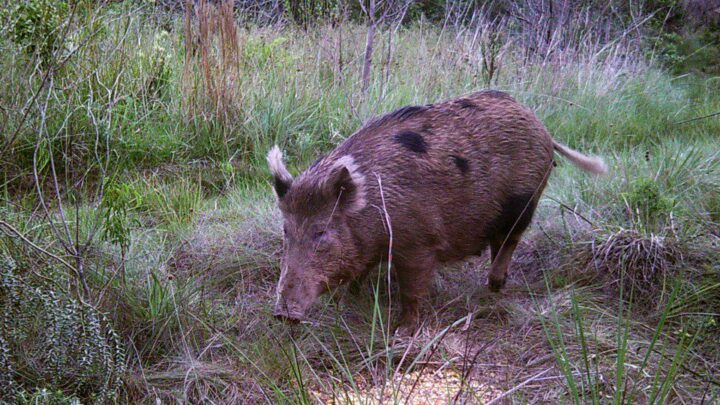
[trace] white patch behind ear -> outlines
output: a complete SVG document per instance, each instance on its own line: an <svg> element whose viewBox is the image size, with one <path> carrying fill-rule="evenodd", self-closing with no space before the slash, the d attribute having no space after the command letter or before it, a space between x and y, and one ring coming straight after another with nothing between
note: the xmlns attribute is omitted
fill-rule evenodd
<svg viewBox="0 0 720 405"><path fill-rule="evenodd" d="M293 178L287 169L283 161L283 155L281 151L276 144L268 153L267 157L267 161L270 169L273 176L280 179L283 182L287 183L291 182Z"/></svg>
<svg viewBox="0 0 720 405"><path fill-rule="evenodd" d="M351 212L357 212L363 209L367 204L365 188L366 178L359 170L358 166L351 155L344 155L337 160L333 165L333 169L344 166L348 171L355 186L354 195L350 197L348 209Z"/></svg>

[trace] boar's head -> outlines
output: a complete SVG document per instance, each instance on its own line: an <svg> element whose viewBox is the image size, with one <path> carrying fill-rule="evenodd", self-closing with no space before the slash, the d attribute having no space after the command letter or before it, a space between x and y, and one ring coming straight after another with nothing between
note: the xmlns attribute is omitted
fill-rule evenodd
<svg viewBox="0 0 720 405"><path fill-rule="evenodd" d="M324 293L352 279L356 271L354 267L360 254L360 249L349 224L349 218L364 208L366 204L364 186L365 178L359 171L351 155L346 155L332 161L321 161L296 179L291 176L282 160L282 152L275 146L268 155L268 161L274 180L274 187L283 218L284 246L274 316L293 323L304 319L307 309Z"/></svg>

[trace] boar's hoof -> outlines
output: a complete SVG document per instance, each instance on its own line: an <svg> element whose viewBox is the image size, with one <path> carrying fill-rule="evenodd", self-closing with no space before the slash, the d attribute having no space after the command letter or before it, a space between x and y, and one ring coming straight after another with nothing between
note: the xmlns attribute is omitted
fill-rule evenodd
<svg viewBox="0 0 720 405"><path fill-rule="evenodd" d="M408 338L413 336L417 330L417 324L414 323L410 324L399 324L395 330L395 337L400 338Z"/></svg>
<svg viewBox="0 0 720 405"><path fill-rule="evenodd" d="M491 273L488 277L488 286L491 292L499 292L504 286L506 282L506 277L499 277L495 276Z"/></svg>
<svg viewBox="0 0 720 405"><path fill-rule="evenodd" d="M419 328L419 323L417 317L403 316L401 320L398 324L395 329L395 337L412 337L416 332Z"/></svg>
<svg viewBox="0 0 720 405"><path fill-rule="evenodd" d="M296 324L298 323L303 319L299 316L286 312L277 311L273 314L276 319L277 319L286 323L291 324Z"/></svg>

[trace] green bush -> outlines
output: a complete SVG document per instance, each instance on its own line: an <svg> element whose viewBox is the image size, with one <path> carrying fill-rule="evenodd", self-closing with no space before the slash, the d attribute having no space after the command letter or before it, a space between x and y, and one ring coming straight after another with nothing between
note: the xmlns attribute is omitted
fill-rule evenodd
<svg viewBox="0 0 720 405"><path fill-rule="evenodd" d="M712 75L720 74L720 68L717 62L720 58L720 33L708 30L687 34L681 34L674 32L662 32L655 40L657 54L661 63L670 69L673 73L678 75L690 72L695 72Z"/></svg>
<svg viewBox="0 0 720 405"><path fill-rule="evenodd" d="M55 50L61 47L61 36L62 26L68 12L68 7L66 2L62 0L30 0L21 2L5 11L9 15L2 19L9 20L9 30L12 40L19 45L23 46L30 55L39 54L44 62L48 63Z"/></svg>
<svg viewBox="0 0 720 405"><path fill-rule="evenodd" d="M663 226L666 220L676 205L674 199L665 195L661 190L656 181L647 177L640 177L632 183L629 191L621 194L627 206L633 224L647 230L657 229Z"/></svg>
<svg viewBox="0 0 720 405"><path fill-rule="evenodd" d="M105 192L101 204L104 219L103 223L102 234L103 239L119 246L124 257L130 242L130 236L131 226L138 222L132 220L130 216L133 210L137 208L141 205L142 201L141 197L137 190L131 185L126 183L119 183L115 181L108 181L105 186Z"/></svg>
<svg viewBox="0 0 720 405"><path fill-rule="evenodd" d="M0 397L14 401L41 399L48 395L50 403L69 402L57 399L65 395L81 397L93 401L103 402L116 397L125 369L125 353L118 337L103 315L90 305L75 299L56 287L38 286L38 282L29 282L12 259L0 258L0 360Z"/></svg>

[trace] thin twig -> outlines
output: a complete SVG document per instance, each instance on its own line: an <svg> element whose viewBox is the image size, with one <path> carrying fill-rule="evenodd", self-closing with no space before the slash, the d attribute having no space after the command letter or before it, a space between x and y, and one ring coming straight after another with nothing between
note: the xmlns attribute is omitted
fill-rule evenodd
<svg viewBox="0 0 720 405"><path fill-rule="evenodd" d="M547 368L539 373L527 379L509 390L504 392L499 396L488 402L486 405L489 405L497 403L503 399L517 391L532 382L536 380L548 372L553 368Z"/></svg>
<svg viewBox="0 0 720 405"><path fill-rule="evenodd" d="M7 222L0 220L0 226L4 227L11 233L17 236L27 244L38 251L58 261L64 265L77 274L77 269L66 261L60 257L46 250L34 243L19 231Z"/></svg>
<svg viewBox="0 0 720 405"><path fill-rule="evenodd" d="M576 216L584 221L590 225L597 230L598 226L596 224L577 212L576 210L564 203L554 198L549 196L545 196L545 198L557 203L562 207L573 213Z"/></svg>
<svg viewBox="0 0 720 405"><path fill-rule="evenodd" d="M704 119L720 115L720 111L714 113L703 116L693 118L677 122L673 124L678 125L686 123Z"/></svg>

